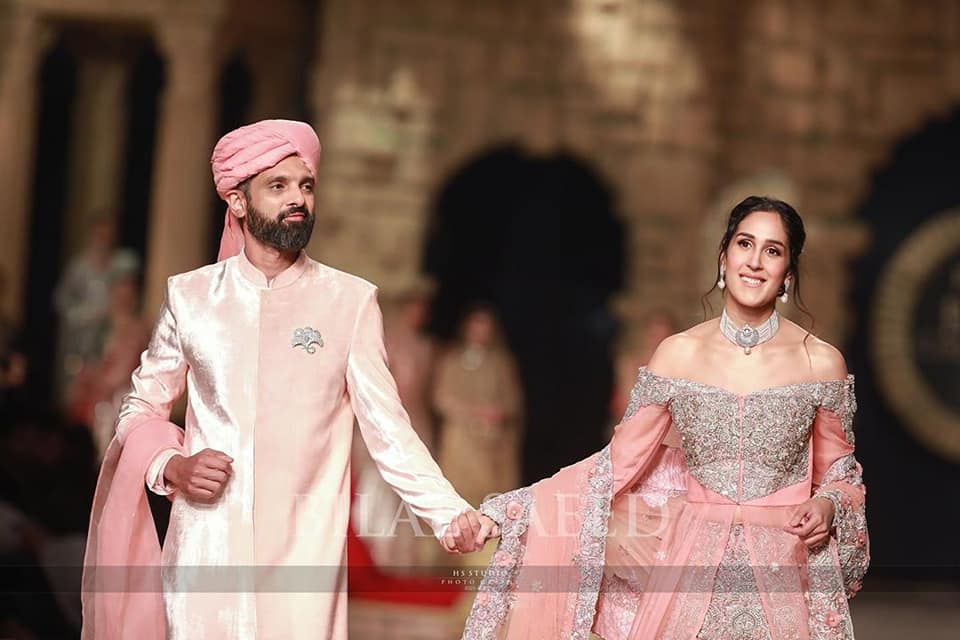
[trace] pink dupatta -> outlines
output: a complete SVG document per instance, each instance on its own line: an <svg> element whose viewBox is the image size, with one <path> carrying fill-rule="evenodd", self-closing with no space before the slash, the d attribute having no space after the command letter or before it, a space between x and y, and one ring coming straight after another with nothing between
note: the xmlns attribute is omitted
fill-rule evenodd
<svg viewBox="0 0 960 640"><path fill-rule="evenodd" d="M150 418L133 425L122 440L118 434L108 446L101 469L94 499L86 547L82 584L83 640L120 640L130 638L141 640L165 640L166 626L161 583L161 549L146 494L145 474L154 457L165 448L182 448L183 432L176 425L160 418Z"/></svg>

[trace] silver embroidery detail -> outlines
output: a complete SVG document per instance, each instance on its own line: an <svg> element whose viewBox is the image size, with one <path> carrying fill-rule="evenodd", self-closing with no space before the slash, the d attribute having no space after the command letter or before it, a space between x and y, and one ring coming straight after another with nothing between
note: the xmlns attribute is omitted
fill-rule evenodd
<svg viewBox="0 0 960 640"><path fill-rule="evenodd" d="M625 414L621 422L631 418L641 407L656 404L666 404L673 394L673 380L650 373L646 368L641 368L636 382L630 393L630 397Z"/></svg>
<svg viewBox="0 0 960 640"><path fill-rule="evenodd" d="M848 442L852 447L855 443L853 424L853 418L857 409L857 404L855 394L855 379L853 375L848 375L846 380L821 383L819 403L823 408L835 412L839 417Z"/></svg>
<svg viewBox="0 0 960 640"><path fill-rule="evenodd" d="M865 507L863 503L855 504L847 491L863 491L862 471L854 456L850 454L834 462L824 476L821 486L814 492L814 496L829 499L834 505L833 537L836 541L838 558L842 575L844 591L847 598L852 598L859 589L870 562L869 547L869 537L865 513Z"/></svg>
<svg viewBox="0 0 960 640"><path fill-rule="evenodd" d="M760 498L804 480L809 466L811 427L818 407L838 412L848 441L853 442L852 417L856 407L852 375L843 380L792 384L740 395L721 388L692 381L663 378L641 368L639 381L632 392L628 417L641 406L654 402L669 405L675 425L682 438L685 460L691 475L704 486L734 502L745 502Z"/></svg>
<svg viewBox="0 0 960 640"><path fill-rule="evenodd" d="M491 640L497 636L497 629L503 622L514 600L514 585L525 550L525 533L529 524L533 499L531 488L525 487L485 500L479 510L500 525L501 535L496 554L505 559L493 570L488 570L482 580L465 627L463 640Z"/></svg>
<svg viewBox="0 0 960 640"><path fill-rule="evenodd" d="M806 594L809 611L808 623L810 640L853 640L854 636L847 600L840 575L834 569L834 559L832 551L835 547L835 541L831 541L808 554L809 590Z"/></svg>
<svg viewBox="0 0 960 640"><path fill-rule="evenodd" d="M753 567L748 554L743 525L735 525L730 528L723 557L717 571L710 600L704 621L697 635L697 640L707 640L717 638L736 638L740 640L769 640L771 636L759 595Z"/></svg>
<svg viewBox="0 0 960 640"><path fill-rule="evenodd" d="M613 477L609 444L597 456L594 467L588 473L586 491L582 493L578 512L583 514L583 520L579 534L578 549L572 560L580 568L580 579L574 614L574 624L570 640L586 640L590 637L604 568L605 546L613 492Z"/></svg>

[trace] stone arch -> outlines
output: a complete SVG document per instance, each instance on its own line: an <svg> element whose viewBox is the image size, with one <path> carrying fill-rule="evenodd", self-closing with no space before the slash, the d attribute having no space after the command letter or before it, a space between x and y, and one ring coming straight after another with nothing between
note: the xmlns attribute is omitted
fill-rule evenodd
<svg viewBox="0 0 960 640"><path fill-rule="evenodd" d="M527 479L542 478L601 446L608 415L612 371L610 352L617 325L608 302L623 282L622 224L615 212L615 193L588 162L570 153L533 154L518 145L500 145L480 153L451 174L436 194L426 240L424 267L437 283L434 331L443 338L452 335L461 311L474 299L490 301L500 314L508 342L517 358L527 401L527 439L538 447L524 453L524 469Z"/></svg>

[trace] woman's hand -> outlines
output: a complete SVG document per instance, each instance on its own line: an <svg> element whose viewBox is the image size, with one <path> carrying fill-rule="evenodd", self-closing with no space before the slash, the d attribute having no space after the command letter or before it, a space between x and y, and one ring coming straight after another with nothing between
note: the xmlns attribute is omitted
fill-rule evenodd
<svg viewBox="0 0 960 640"><path fill-rule="evenodd" d="M833 502L826 498L812 498L794 508L784 529L788 532L798 536L808 548L814 548L826 540L829 536L835 514Z"/></svg>

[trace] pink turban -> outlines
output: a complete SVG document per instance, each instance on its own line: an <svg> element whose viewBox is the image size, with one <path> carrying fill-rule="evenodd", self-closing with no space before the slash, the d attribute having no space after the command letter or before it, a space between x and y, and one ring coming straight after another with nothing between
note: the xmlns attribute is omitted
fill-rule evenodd
<svg viewBox="0 0 960 640"><path fill-rule="evenodd" d="M260 121L234 130L226 134L217 142L211 157L213 176L218 194L225 199L226 193L236 188L241 182L274 166L292 154L300 157L315 177L320 151L320 144L316 133L309 124L296 121L275 119ZM243 235L235 217L227 209L218 257L218 262L237 254L243 247Z"/></svg>

